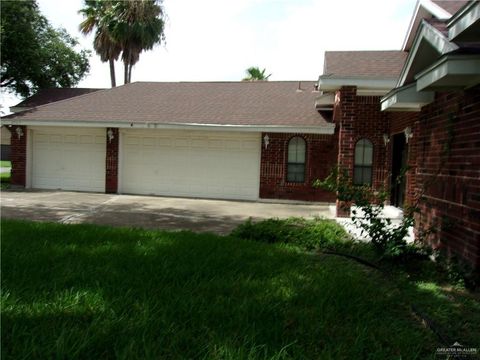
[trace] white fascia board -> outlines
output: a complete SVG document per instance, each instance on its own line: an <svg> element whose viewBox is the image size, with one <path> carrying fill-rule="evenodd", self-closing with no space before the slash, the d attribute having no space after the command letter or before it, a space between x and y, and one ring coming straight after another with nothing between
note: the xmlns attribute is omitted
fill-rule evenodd
<svg viewBox="0 0 480 360"><path fill-rule="evenodd" d="M453 15L449 13L444 9L429 0L421 0L417 1L415 9L411 20L409 26L402 48L404 52L410 50L415 37L415 35L422 20L430 16L433 16L438 19L442 20L449 19Z"/></svg>
<svg viewBox="0 0 480 360"><path fill-rule="evenodd" d="M385 94L389 91L395 87L396 79L362 78L358 78L336 77L326 75L328 76L320 76L319 81L319 90L326 91L330 92L338 90L343 86L357 86L357 91L366 90L377 91L378 93Z"/></svg>
<svg viewBox="0 0 480 360"><path fill-rule="evenodd" d="M417 84L413 83L406 86L394 90L390 93L380 100L381 104L381 111L420 111L422 107L434 101L434 92L418 92L415 85Z"/></svg>
<svg viewBox="0 0 480 360"><path fill-rule="evenodd" d="M458 87L459 85L458 81L454 81L456 76L462 77L461 80L466 77L465 82L462 86L465 87L476 85L476 82L480 76L480 55L448 55L443 57L431 66L415 76L418 91L422 90L435 85L440 80L445 79L446 83L442 84L442 88L449 85L447 77L451 77L452 81L452 87Z"/></svg>
<svg viewBox="0 0 480 360"><path fill-rule="evenodd" d="M12 113L16 113L32 109L32 107L21 107L13 106L9 108Z"/></svg>
<svg viewBox="0 0 480 360"><path fill-rule="evenodd" d="M296 133L301 133L322 134L333 135L335 130L335 125L330 123L325 126L294 126L272 125L230 125L208 124L184 123L170 123L136 122L128 123L124 122L74 121L55 121L15 120L1 119L1 125L47 126L78 127L82 127L105 128L109 127L120 128L143 129L185 130L201 130L216 131L249 132Z"/></svg>
<svg viewBox="0 0 480 360"><path fill-rule="evenodd" d="M451 42L439 31L423 19L420 26L420 27L408 56L397 83L395 87L401 87L404 85L410 69L416 57L422 55L417 53L422 41L424 40L428 42L442 55L455 50L459 48L457 45Z"/></svg>
<svg viewBox="0 0 480 360"><path fill-rule="evenodd" d="M476 22L480 20L480 2L476 1L473 1L461 11L453 17L447 25L449 29L449 38L451 41L453 40L467 29Z"/></svg>

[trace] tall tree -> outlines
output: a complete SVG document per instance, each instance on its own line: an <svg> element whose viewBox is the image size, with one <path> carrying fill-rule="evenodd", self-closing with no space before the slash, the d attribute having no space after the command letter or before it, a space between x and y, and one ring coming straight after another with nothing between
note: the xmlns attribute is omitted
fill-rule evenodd
<svg viewBox="0 0 480 360"><path fill-rule="evenodd" d="M164 11L160 0L138 0L136 1L118 1L114 6L116 15L109 24L109 29L114 39L120 43L122 50L122 60L124 63L124 78L126 84L131 81L132 68L139 60L140 55L143 51L152 49L155 45L160 43L165 40L164 32L165 18Z"/></svg>
<svg viewBox="0 0 480 360"><path fill-rule="evenodd" d="M85 50L77 51L78 42L63 29L56 29L51 26L46 18L41 14L35 0L27 1L1 1L1 48L0 87L9 89L17 94L25 97L42 88L55 87L73 87L89 72L89 52Z"/></svg>
<svg viewBox="0 0 480 360"><path fill-rule="evenodd" d="M115 2L106 0L102 1L94 0L85 0L85 7L79 11L85 18L79 27L80 31L84 34L90 34L95 28L94 44L94 48L97 54L99 55L102 62L109 62L111 82L112 87L116 87L115 66L115 60L117 60L122 50L120 45L112 36L109 30L109 24L115 19Z"/></svg>
<svg viewBox="0 0 480 360"><path fill-rule="evenodd" d="M269 77L273 74L266 75L266 69L261 70L257 67L251 67L246 70L246 74L247 76L241 81L268 81Z"/></svg>

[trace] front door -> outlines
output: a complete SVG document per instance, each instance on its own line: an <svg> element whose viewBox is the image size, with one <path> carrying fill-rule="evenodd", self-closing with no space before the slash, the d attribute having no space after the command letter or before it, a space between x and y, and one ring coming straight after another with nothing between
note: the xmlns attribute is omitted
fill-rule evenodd
<svg viewBox="0 0 480 360"><path fill-rule="evenodd" d="M402 208L405 200L406 178L405 174L407 165L408 153L408 147L405 141L405 137L403 133L393 135L392 156L392 168L391 191L391 204L397 207Z"/></svg>

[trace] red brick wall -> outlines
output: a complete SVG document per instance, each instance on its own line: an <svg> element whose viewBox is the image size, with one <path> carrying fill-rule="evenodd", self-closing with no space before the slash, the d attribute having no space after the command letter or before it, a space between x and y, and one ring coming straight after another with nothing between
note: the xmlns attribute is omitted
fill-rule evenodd
<svg viewBox="0 0 480 360"><path fill-rule="evenodd" d="M105 193L117 193L118 189L118 164L119 142L119 132L118 128L106 128L106 176ZM108 132L110 129L112 132L113 138L109 140Z"/></svg>
<svg viewBox="0 0 480 360"><path fill-rule="evenodd" d="M370 140L373 144L373 171L372 175L373 185L376 188L387 185L389 164L390 160L389 148L384 145L383 134L389 134L389 118L387 113L381 111L380 104L380 97L372 96L357 96L356 91L356 87L345 86L338 91L336 96L339 101L334 110L334 118L340 127L339 134L339 145L338 164L340 168L345 169L349 172L350 177L353 177L354 165L354 152L357 141L363 138ZM349 216L349 211L344 209L342 204L337 201L337 216Z"/></svg>
<svg viewBox="0 0 480 360"><path fill-rule="evenodd" d="M11 184L13 185L25 187L26 183L27 141L27 126L17 126L15 125L8 128L11 133L11 161L12 165L11 172ZM19 137L17 133L17 129L21 129L23 136Z"/></svg>
<svg viewBox="0 0 480 360"><path fill-rule="evenodd" d="M337 135L302 134L286 133L268 133L269 139L269 144L267 150L262 142L260 178L260 198L273 199L281 199L311 201L316 201L335 202L335 194L320 189L312 188L313 180L326 178L336 163L337 151L336 145L337 141ZM287 175L286 170L288 143L290 139L295 136L300 136L304 138L306 142L306 171L305 184L286 182ZM267 134L262 132L262 139Z"/></svg>
<svg viewBox="0 0 480 360"><path fill-rule="evenodd" d="M428 242L436 248L443 248L449 253L455 253L478 269L480 265L480 85L466 91L437 94L435 101L423 108L419 118L417 158L417 192L423 194L425 200L420 203L421 212L417 219L417 231L434 227L437 231L429 237Z"/></svg>

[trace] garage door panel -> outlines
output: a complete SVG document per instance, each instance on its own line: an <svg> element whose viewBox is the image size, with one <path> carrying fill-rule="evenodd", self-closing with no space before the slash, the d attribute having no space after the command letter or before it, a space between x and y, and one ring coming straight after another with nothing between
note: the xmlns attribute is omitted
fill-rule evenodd
<svg viewBox="0 0 480 360"><path fill-rule="evenodd" d="M32 187L36 188L87 191L105 191L105 142L104 129L47 128L46 128L33 131L32 144Z"/></svg>
<svg viewBox="0 0 480 360"><path fill-rule="evenodd" d="M144 132L133 130L128 130L122 133L122 156L121 191L127 193L149 194L214 198L243 199L254 200L258 198L261 136L257 133L224 133L196 131L183 132L169 131L162 131L152 137L152 132Z"/></svg>

